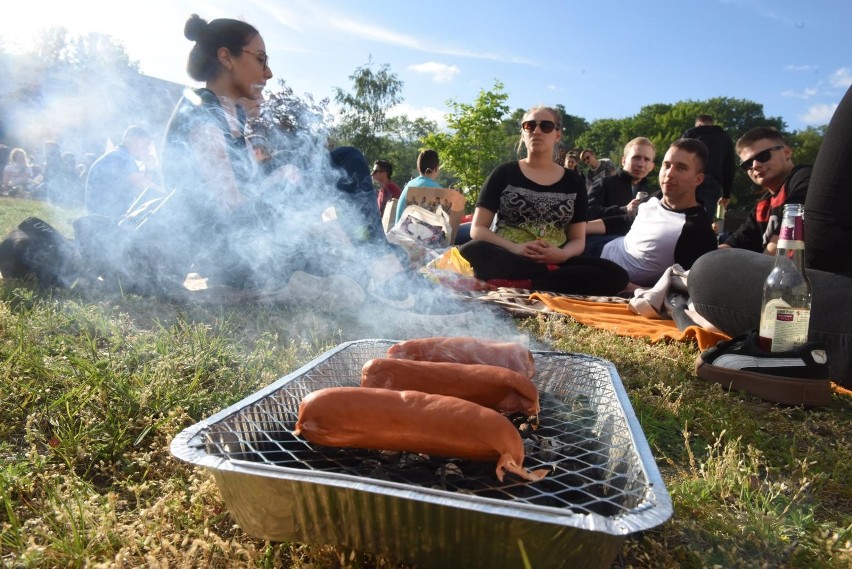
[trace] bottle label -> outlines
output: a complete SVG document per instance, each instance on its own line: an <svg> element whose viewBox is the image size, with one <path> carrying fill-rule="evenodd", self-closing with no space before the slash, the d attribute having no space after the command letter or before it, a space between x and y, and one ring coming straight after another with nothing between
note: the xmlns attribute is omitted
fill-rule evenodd
<svg viewBox="0 0 852 569"><path fill-rule="evenodd" d="M779 239L777 245L778 249L799 250L803 250L804 246L803 235L804 237L803 222L803 218L800 216L789 217L785 216L782 221L779 233Z"/></svg>
<svg viewBox="0 0 852 569"><path fill-rule="evenodd" d="M761 330L760 335L771 338L771 351L775 352L792 350L806 343L808 339L808 333L810 310L806 308L799 308L785 307L776 305L772 315L767 314L772 320L772 328L771 335L763 335L763 320L761 324Z"/></svg>

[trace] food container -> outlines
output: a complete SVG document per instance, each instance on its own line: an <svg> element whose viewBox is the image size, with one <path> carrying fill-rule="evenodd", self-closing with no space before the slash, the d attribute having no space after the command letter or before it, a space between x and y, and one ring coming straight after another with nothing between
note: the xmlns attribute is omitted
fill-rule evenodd
<svg viewBox="0 0 852 569"><path fill-rule="evenodd" d="M536 373L533 379L539 389L542 407L539 428L525 440L527 469L551 468L545 480L529 483L508 474L502 484L495 477L495 465L404 453L321 447L292 435L302 397L324 387L359 385L361 366L370 359L384 355L392 340L360 340L342 344L294 372L236 404L184 430L172 442L171 451L178 458L211 470L231 515L246 533L262 539L332 545L382 554L387 558L424 567L523 567L527 560L532 567L609 567L629 534L662 524L673 514L671 501L614 366L605 360L578 354L535 351Z"/></svg>

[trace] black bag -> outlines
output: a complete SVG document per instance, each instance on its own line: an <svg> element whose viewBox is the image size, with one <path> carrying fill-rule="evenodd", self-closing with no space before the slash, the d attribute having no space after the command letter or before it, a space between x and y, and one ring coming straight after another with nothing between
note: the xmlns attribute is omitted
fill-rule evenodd
<svg viewBox="0 0 852 569"><path fill-rule="evenodd" d="M79 256L72 243L48 223L36 217L28 217L0 243L0 273L5 278L24 278L35 277L41 287L59 286L66 287L71 285L78 276L80 267Z"/></svg>

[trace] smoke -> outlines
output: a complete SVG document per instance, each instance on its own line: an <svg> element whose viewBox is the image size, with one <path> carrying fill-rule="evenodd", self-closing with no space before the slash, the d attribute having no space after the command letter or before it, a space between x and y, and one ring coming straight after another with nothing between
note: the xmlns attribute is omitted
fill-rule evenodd
<svg viewBox="0 0 852 569"><path fill-rule="evenodd" d="M267 173L252 158L249 146L241 149L247 158L237 164L252 181L242 186L248 201L230 218L203 197L208 181L193 179L165 185L163 192L141 195L134 213L119 226L101 219L82 218L73 225L83 269L126 291L159 294L180 292L183 299L231 298L235 301L272 297L318 315L329 329L346 328L353 336L398 339L437 335L467 335L526 342L505 314L463 299L417 275L404 251L391 247L383 236L368 164L356 150L329 148L329 129L333 122L325 101L297 97L283 84L269 96L259 115L249 120L249 133L263 135L277 167ZM10 66L3 99L16 102L3 108L5 130L38 151L45 140L57 140L64 151L104 153L108 140L121 140L121 133L132 123L145 127L159 141L183 88L140 75L88 77L56 74L38 88L27 84L21 66ZM184 287L186 277L193 274L207 289L188 293ZM156 145L164 172L171 157L165 145ZM172 164L174 171L195 172L191 163ZM200 192L191 199L189 188Z"/></svg>

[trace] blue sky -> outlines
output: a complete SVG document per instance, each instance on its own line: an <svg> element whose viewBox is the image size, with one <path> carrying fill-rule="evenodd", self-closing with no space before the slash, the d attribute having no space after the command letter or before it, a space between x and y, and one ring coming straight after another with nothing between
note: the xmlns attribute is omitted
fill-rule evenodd
<svg viewBox="0 0 852 569"><path fill-rule="evenodd" d="M0 31L7 48L26 44L41 26L62 25L74 32L106 32L123 41L132 59L139 61L143 72L172 81L191 84L185 73L185 60L191 45L181 34L186 17L194 11L206 19L237 16L257 26L266 41L275 82L281 77L299 94L310 93L319 98L331 96L333 87L350 88L349 74L372 58L375 65L387 63L404 83L404 101L396 112L439 120L447 110L447 99L471 103L481 88L490 89L497 79L504 84L512 109L542 103L564 105L568 112L588 120L635 115L643 105L726 96L749 99L763 104L766 115L783 117L790 130L825 124L852 81L852 2L846 0L697 0L595 1L549 0L526 3L495 0L476 2L434 0L427 2L376 0L345 1L271 0L147 0L130 6L122 1L27 1L5 6Z"/></svg>

